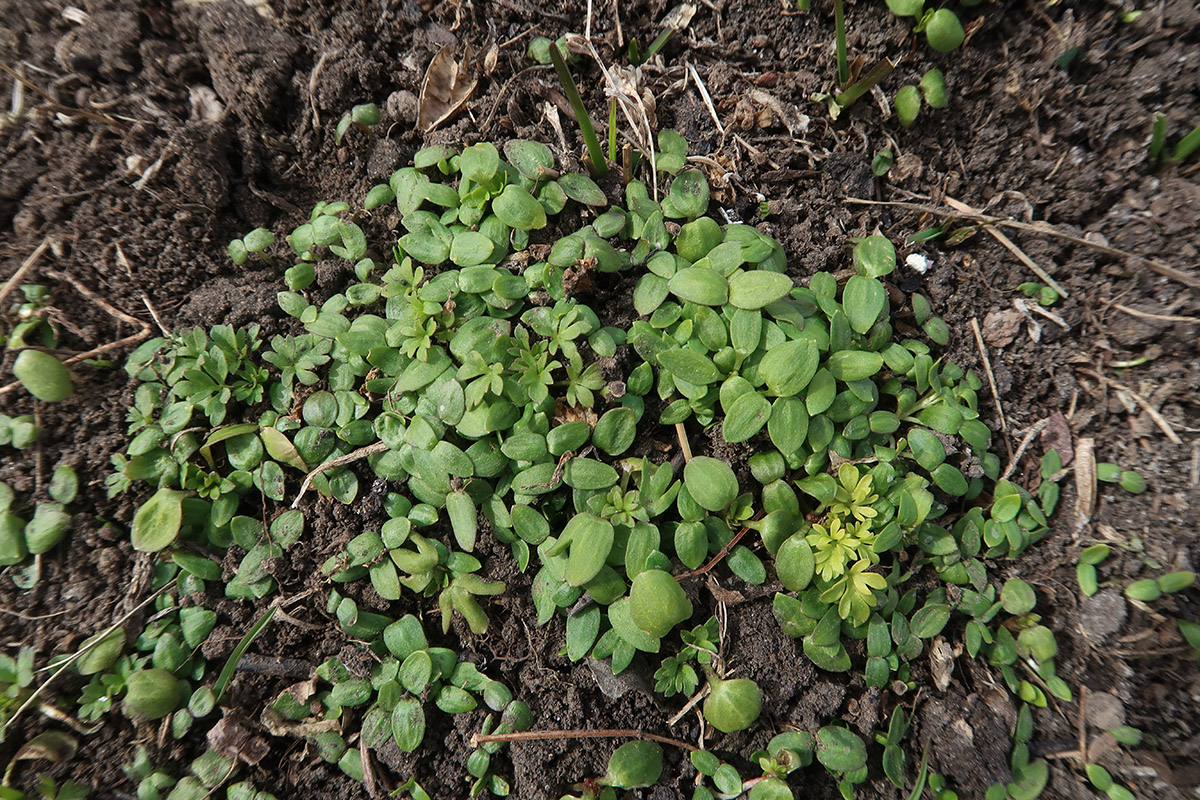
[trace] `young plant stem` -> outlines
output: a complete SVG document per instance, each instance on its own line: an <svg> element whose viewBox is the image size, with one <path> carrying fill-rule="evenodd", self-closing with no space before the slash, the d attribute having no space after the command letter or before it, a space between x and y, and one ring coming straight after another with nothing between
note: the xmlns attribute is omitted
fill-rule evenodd
<svg viewBox="0 0 1200 800"><path fill-rule="evenodd" d="M849 72L847 52L846 32L844 10L844 0L834 0L835 20L835 28L838 80L839 86L843 86L849 82Z"/></svg>
<svg viewBox="0 0 1200 800"><path fill-rule="evenodd" d="M696 751L700 748L685 742L667 737L635 729L601 729L597 730L561 730L527 731L497 734L476 734L471 737L471 743L473 747L489 742L534 741L554 739L621 738L633 738L653 741L689 751Z"/></svg>
<svg viewBox="0 0 1200 800"><path fill-rule="evenodd" d="M868 92L895 68L895 63L886 58L878 63L865 75L835 98L836 103L843 108L847 108Z"/></svg>
<svg viewBox="0 0 1200 800"><path fill-rule="evenodd" d="M591 121L576 84L557 45L552 43L549 48L551 59L563 88L572 107L586 145L593 172L599 177L607 173L608 167Z"/></svg>
<svg viewBox="0 0 1200 800"><path fill-rule="evenodd" d="M617 159L617 146L616 123L617 116L616 101L615 97L610 98L608 128L608 160L615 163Z"/></svg>

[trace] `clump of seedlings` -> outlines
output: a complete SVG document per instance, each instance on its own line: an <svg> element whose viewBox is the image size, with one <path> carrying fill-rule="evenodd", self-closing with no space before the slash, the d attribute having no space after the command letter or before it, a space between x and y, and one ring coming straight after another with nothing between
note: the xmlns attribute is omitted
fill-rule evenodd
<svg viewBox="0 0 1200 800"><path fill-rule="evenodd" d="M195 649L216 625L215 597L261 602L282 589L276 565L306 533L316 495L347 505L378 498L360 529L324 557L325 608L348 640L372 654L367 673L331 657L304 683L282 689L265 713L355 780L376 781L378 747L418 750L433 714L469 715L478 747L465 766L473 795L511 791L492 759L505 740L534 724L528 706L443 639L432 642L418 616L363 602L366 594L440 615L440 635L489 636L490 599L510 589L491 574L484 542L500 544L530 581L536 623L563 628L567 659L599 658L617 674L658 653L657 689L696 709L700 748L690 754L700 800L747 792L759 800L793 797L789 776L817 761L849 797L870 771L865 740L835 720L813 732L783 731L749 761L761 772L748 777L706 747L737 751L740 733L762 725L770 699L740 671L736 646L714 620L689 627L707 574L733 585L771 585L775 618L806 658L823 671L859 674L869 686L905 685L935 637L962 634L967 655L988 660L1026 705L1071 695L1054 671L1055 639L1037 615L1031 587L991 581L988 564L1020 554L1043 536L1058 492L1031 493L1003 478L979 409L980 378L936 354L950 332L920 295L904 300L885 282L895 268L895 247L881 235L858 241L847 281L821 271L797 286L780 245L751 226L714 220L706 176L688 166L683 137L664 131L658 138L661 197L636 178L624 184L619 204L592 177L563 170L547 147L532 141L425 148L367 195L366 208L395 207L403 229L395 241L372 243L348 203L323 202L285 238L292 260L277 298L291 328L265 341L258 327L194 329L144 343L125 366L136 382L126 453L114 457L111 494L150 485L130 527L133 547L155 555L159 615L135 636L113 631L88 644L76 668L91 680L81 700L91 720L120 705L135 720L164 719L177 737L222 708L234 667L276 610L262 614L214 681ZM659 781L663 755L657 744L636 740L619 748L604 779L583 785L588 798ZM897 704L885 737L884 775L914 796L943 779L908 763L901 745L909 718ZM1026 732L1013 753L1014 782L988 796L1032 797L1045 781L1045 762L1029 757ZM589 304L599 287L631 286L635 321L618 325L607 306ZM341 258L354 278L341 292L319 290L314 263ZM240 239L245 252L283 258L284 248L259 233ZM732 463L713 456L707 441L745 447L754 455ZM892 322L902 315L926 335L909 339ZM400 788L423 798L419 774Z"/></svg>

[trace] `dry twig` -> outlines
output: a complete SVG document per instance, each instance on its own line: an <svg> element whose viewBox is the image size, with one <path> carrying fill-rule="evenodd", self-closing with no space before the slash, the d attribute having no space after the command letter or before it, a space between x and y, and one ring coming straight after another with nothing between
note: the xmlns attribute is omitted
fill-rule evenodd
<svg viewBox="0 0 1200 800"><path fill-rule="evenodd" d="M1098 251L1128 261L1143 263L1153 271L1190 287L1200 289L1200 277L1168 265L1156 259L1134 255L1128 252L1062 231L1043 221L1028 223L984 214L965 205L970 211L954 212L959 216L985 224L1045 235ZM846 202L855 204L885 206L925 213L948 216L954 211L949 207L899 201L878 201L861 198L847 198Z"/></svg>
<svg viewBox="0 0 1200 800"><path fill-rule="evenodd" d="M1080 371L1093 377L1105 384L1119 391L1126 393L1142 407L1169 440L1174 444L1183 444L1182 440L1175 432L1171 426L1158 410L1137 392L1125 385L1108 378L1097 371L1085 368L1079 368Z"/></svg>
<svg viewBox="0 0 1200 800"><path fill-rule="evenodd" d="M600 729L596 730L560 730L526 731L498 734L475 734L470 738L473 747L489 742L535 741L553 739L621 738L632 738L649 740L696 752L699 748L691 744L657 734L635 729Z"/></svg>

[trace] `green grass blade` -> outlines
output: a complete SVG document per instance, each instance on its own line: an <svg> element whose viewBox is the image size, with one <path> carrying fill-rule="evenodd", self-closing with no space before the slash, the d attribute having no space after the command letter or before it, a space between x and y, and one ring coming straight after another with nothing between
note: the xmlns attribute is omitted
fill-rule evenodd
<svg viewBox="0 0 1200 800"><path fill-rule="evenodd" d="M884 59L873 67L868 73L835 98L836 103L843 108L847 108L868 92L893 70L896 64L888 59Z"/></svg>
<svg viewBox="0 0 1200 800"><path fill-rule="evenodd" d="M556 44L551 44L549 48L551 59L567 97L575 113L595 174L604 175L609 169L591 121L574 80L569 71L564 58Z"/></svg>
<svg viewBox="0 0 1200 800"><path fill-rule="evenodd" d="M839 86L843 86L849 82L849 72L847 52L846 31L843 0L834 0L838 80Z"/></svg>
<svg viewBox="0 0 1200 800"><path fill-rule="evenodd" d="M1181 163L1200 147L1200 125L1197 125L1177 144L1172 154L1172 160L1177 163Z"/></svg>
<svg viewBox="0 0 1200 800"><path fill-rule="evenodd" d="M608 155L609 161L615 163L617 158L617 142L616 129L617 117L616 98L610 98L608 126Z"/></svg>
<svg viewBox="0 0 1200 800"><path fill-rule="evenodd" d="M273 616L276 610L276 606L271 606L248 631L235 648L226 662L213 688L216 702L220 702L232 678L234 671L251 643L260 635Z"/></svg>

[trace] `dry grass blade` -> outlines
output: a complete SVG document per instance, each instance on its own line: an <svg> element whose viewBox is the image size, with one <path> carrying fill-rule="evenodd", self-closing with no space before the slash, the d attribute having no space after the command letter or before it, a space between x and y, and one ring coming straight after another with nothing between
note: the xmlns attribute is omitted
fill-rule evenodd
<svg viewBox="0 0 1200 800"><path fill-rule="evenodd" d="M1140 394L1129 387L1106 377L1097 371L1081 368L1080 371L1093 377L1105 384L1119 391L1127 393L1130 397L1142 407L1169 440L1174 444L1183 444L1182 440L1167 421L1156 408Z"/></svg>
<svg viewBox="0 0 1200 800"><path fill-rule="evenodd" d="M987 215L967 206L971 210L958 213L959 215L984 224L1046 235L1116 257L1128 262L1142 264L1161 275L1193 288L1200 289L1200 276L1172 267L1156 259L1137 256L1128 252L1059 230L1045 221L1029 223ZM954 209L945 206L897 201L879 201L862 198L847 198L845 202L861 205L877 205L939 215L948 215Z"/></svg>
<svg viewBox="0 0 1200 800"><path fill-rule="evenodd" d="M4 284L0 291L0 308L3 302L24 277L27 272L35 265L50 245L51 241L47 236L30 254L16 271Z"/></svg>
<svg viewBox="0 0 1200 800"><path fill-rule="evenodd" d="M451 45L446 45L433 58L424 77L418 99L418 127L421 132L427 134L458 112L472 94L477 84L477 76L466 67L469 54L465 54L461 63L454 60Z"/></svg>

